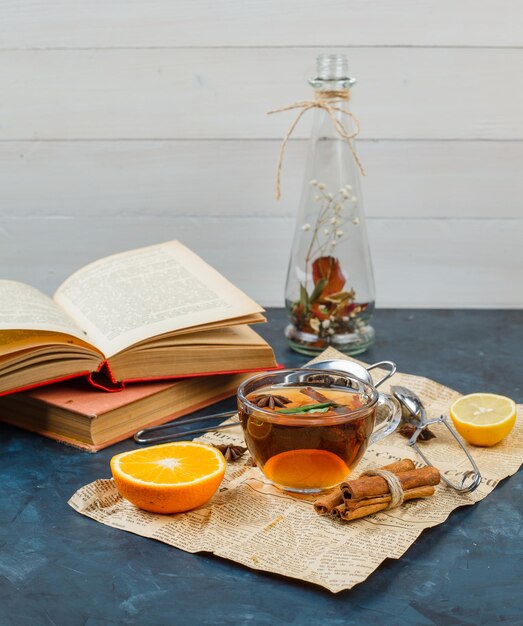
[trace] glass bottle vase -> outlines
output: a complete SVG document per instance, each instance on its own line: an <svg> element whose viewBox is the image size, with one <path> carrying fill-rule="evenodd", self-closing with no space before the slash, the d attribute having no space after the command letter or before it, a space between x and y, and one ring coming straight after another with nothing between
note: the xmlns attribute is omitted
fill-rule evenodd
<svg viewBox="0 0 523 626"><path fill-rule="evenodd" d="M346 139L340 136L331 116L336 118L350 134L354 129L354 119L345 113L354 79L348 77L347 61L344 55L319 55L317 64L318 76L310 81L316 92L315 97L329 102L330 112L320 107L314 108L314 118L305 175L288 271L285 296L290 322L285 331L290 346L297 351L312 356L331 346L350 356L365 351L374 341L374 329L369 323L375 305L375 290L371 260L365 225L359 172L354 153Z"/></svg>

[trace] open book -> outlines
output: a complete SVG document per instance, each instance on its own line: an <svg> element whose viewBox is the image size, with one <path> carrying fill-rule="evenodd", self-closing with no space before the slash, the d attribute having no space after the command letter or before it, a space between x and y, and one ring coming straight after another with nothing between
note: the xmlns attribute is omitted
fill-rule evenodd
<svg viewBox="0 0 523 626"><path fill-rule="evenodd" d="M130 381L267 369L276 366L272 349L247 324L265 321L262 308L179 242L173 241L110 256L87 265L72 275L60 286L52 299L29 285L9 280L0 281L0 394L76 376L87 375L93 384L100 384L100 379L92 375L104 371L113 384Z"/></svg>

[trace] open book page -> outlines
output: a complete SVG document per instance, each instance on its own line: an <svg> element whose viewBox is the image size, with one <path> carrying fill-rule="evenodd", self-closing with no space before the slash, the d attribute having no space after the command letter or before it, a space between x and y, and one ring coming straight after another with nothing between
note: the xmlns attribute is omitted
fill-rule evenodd
<svg viewBox="0 0 523 626"><path fill-rule="evenodd" d="M131 351L136 352L142 350L150 350L154 348L161 348L187 346L217 346L221 345L226 346L266 346L264 339L248 326L242 325L211 330L195 331L191 333L175 335L168 335L143 342L133 347Z"/></svg>
<svg viewBox="0 0 523 626"><path fill-rule="evenodd" d="M70 334L39 330L0 330L0 364L3 357L30 350L32 351L36 348L46 348L46 352L50 352L51 346L61 346L68 349L63 351L70 354L72 346L78 346L91 352L96 352L102 357L103 355L93 346L87 342L71 335Z"/></svg>
<svg viewBox="0 0 523 626"><path fill-rule="evenodd" d="M223 328L229 328L238 325L249 325L266 322L266 317L260 313L255 313L255 314L238 317L231 319L215 321L210 323L200 324L196 327L191 327L180 329L178 329L173 333L168 334L175 334L179 336L183 334L192 334L196 332L212 330Z"/></svg>
<svg viewBox="0 0 523 626"><path fill-rule="evenodd" d="M87 337L68 315L50 298L35 288L20 282L8 280L0 280L0 332L17 330L48 331L59 333L64 333L85 341Z"/></svg>
<svg viewBox="0 0 523 626"><path fill-rule="evenodd" d="M54 296L55 300L77 323L87 334L90 341L96 345L109 357L142 340L164 333L261 312L263 309L192 252L177 241L166 243L119 254L99 260L81 269L64 282Z"/></svg>

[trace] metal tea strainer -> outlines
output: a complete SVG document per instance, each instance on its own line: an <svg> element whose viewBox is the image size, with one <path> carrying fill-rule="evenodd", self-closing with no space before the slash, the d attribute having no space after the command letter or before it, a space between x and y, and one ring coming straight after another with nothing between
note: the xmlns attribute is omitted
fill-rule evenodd
<svg viewBox="0 0 523 626"><path fill-rule="evenodd" d="M455 484L442 475L441 480L459 493L466 493L474 491L478 487L481 482L482 478L481 474L473 458L467 449L463 441L455 431L444 415L431 419L428 418L426 411L420 399L415 392L403 386L393 385L390 390L393 395L409 413L414 420L416 429L407 444L412 447L427 465L433 465L417 444L417 440L422 431L430 425L442 423L446 427L463 450L471 465L472 469L464 473L460 484Z"/></svg>
<svg viewBox="0 0 523 626"><path fill-rule="evenodd" d="M184 431L178 431L186 425L215 419L224 420L236 415L238 411L234 410L200 417L178 420L161 425L140 430L133 436L136 442L142 444L148 444L165 442L182 437L238 426L238 421L230 423ZM378 387L395 373L396 365L390 361L382 361L365 367L357 363L341 359L320 361L303 367L303 369L323 369L327 371L338 371L351 374L363 381ZM378 382L374 383L370 373L375 368L388 370ZM168 434L158 435L156 433L167 430L172 431Z"/></svg>

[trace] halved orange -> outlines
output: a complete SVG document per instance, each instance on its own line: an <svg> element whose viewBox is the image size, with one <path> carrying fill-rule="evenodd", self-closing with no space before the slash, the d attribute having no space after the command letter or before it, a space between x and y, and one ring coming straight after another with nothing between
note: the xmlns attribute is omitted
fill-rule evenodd
<svg viewBox="0 0 523 626"><path fill-rule="evenodd" d="M112 474L118 490L122 496L140 508L151 512L168 514L187 511L202 505L212 497L222 481L226 467L226 462L221 452L212 446L188 441L182 441L158 445L122 453L113 457L110 462Z"/></svg>

